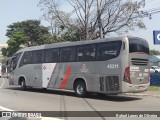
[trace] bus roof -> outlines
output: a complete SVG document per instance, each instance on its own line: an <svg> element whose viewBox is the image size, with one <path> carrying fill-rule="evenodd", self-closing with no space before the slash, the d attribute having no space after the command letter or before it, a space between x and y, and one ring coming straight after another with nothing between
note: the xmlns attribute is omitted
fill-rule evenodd
<svg viewBox="0 0 160 120"><path fill-rule="evenodd" d="M89 44L94 43L101 42L112 41L121 40L127 38L138 38L136 37L128 36L124 36L122 37L118 37L106 38L102 39L90 40L81 41L69 42L63 42L59 43L47 44L38 46L28 47L25 48L18 51L17 52L17 53L25 51L30 51L44 49L56 48L61 47L65 47L77 45Z"/></svg>

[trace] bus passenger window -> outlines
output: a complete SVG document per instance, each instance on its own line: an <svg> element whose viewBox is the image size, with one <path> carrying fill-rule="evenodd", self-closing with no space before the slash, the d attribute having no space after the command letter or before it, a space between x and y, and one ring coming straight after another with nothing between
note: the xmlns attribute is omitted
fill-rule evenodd
<svg viewBox="0 0 160 120"><path fill-rule="evenodd" d="M47 49L49 50L45 50L45 61L43 62L47 63L50 63L59 62L59 50L57 49Z"/></svg>
<svg viewBox="0 0 160 120"><path fill-rule="evenodd" d="M36 64L41 63L43 62L44 52L41 50L37 50L39 51L33 51L32 55L33 53L32 62L32 63Z"/></svg>
<svg viewBox="0 0 160 120"><path fill-rule="evenodd" d="M114 42L109 42L101 43L99 44L97 50L98 48L97 53L97 60L107 60L112 59L118 56L120 53L121 46L122 42L120 41L112 41Z"/></svg>
<svg viewBox="0 0 160 120"><path fill-rule="evenodd" d="M31 56L32 58L31 54L32 56L31 52L26 52L23 54L19 67L20 65L20 67L24 65L32 63L31 62Z"/></svg>
<svg viewBox="0 0 160 120"><path fill-rule="evenodd" d="M96 48L94 44L90 44L92 45L88 45L80 46L78 47L77 56L77 61L94 61L95 60L95 56Z"/></svg>
<svg viewBox="0 0 160 120"><path fill-rule="evenodd" d="M70 47L66 48L62 48L61 53L61 62L71 62L75 61L75 48L73 47Z"/></svg>
<svg viewBox="0 0 160 120"><path fill-rule="evenodd" d="M56 49L52 51L52 62L59 62L59 58L60 56L59 50Z"/></svg>

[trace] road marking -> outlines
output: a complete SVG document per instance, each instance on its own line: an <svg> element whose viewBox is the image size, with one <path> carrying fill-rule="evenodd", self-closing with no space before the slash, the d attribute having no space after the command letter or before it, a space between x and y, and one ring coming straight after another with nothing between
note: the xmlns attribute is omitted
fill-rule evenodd
<svg viewBox="0 0 160 120"><path fill-rule="evenodd" d="M1 84L0 88L2 88L5 82L6 81L2 78L1 78L3 81L2 86Z"/></svg>
<svg viewBox="0 0 160 120"><path fill-rule="evenodd" d="M49 117L41 117L41 120L64 120L62 119ZM0 111L15 111L13 110L0 106ZM1 86L0 87L1 88L2 88L5 82L5 81L2 77L3 82Z"/></svg>
<svg viewBox="0 0 160 120"><path fill-rule="evenodd" d="M15 111L1 106L0 107L0 112L1 110L4 111Z"/></svg>

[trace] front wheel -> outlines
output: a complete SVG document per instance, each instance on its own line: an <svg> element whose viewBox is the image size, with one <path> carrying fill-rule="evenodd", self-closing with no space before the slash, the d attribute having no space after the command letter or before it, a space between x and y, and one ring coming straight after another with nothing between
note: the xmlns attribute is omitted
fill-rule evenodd
<svg viewBox="0 0 160 120"><path fill-rule="evenodd" d="M84 82L80 81L76 83L75 88L75 92L78 97L85 97L87 93L86 86Z"/></svg>
<svg viewBox="0 0 160 120"><path fill-rule="evenodd" d="M22 80L21 84L21 88L22 90L26 90L26 85L25 80Z"/></svg>

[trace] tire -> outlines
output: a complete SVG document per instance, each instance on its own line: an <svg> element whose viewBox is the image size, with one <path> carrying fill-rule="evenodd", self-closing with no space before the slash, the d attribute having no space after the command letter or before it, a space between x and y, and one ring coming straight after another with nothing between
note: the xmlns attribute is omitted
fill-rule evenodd
<svg viewBox="0 0 160 120"><path fill-rule="evenodd" d="M75 92L78 97L85 97L87 94L86 86L84 82L82 81L78 81L75 86Z"/></svg>
<svg viewBox="0 0 160 120"><path fill-rule="evenodd" d="M22 90L26 90L26 84L24 78L21 82L21 88Z"/></svg>
<svg viewBox="0 0 160 120"><path fill-rule="evenodd" d="M43 91L47 91L47 88L42 88Z"/></svg>
<svg viewBox="0 0 160 120"><path fill-rule="evenodd" d="M155 72L156 73L158 73L157 69Z"/></svg>

